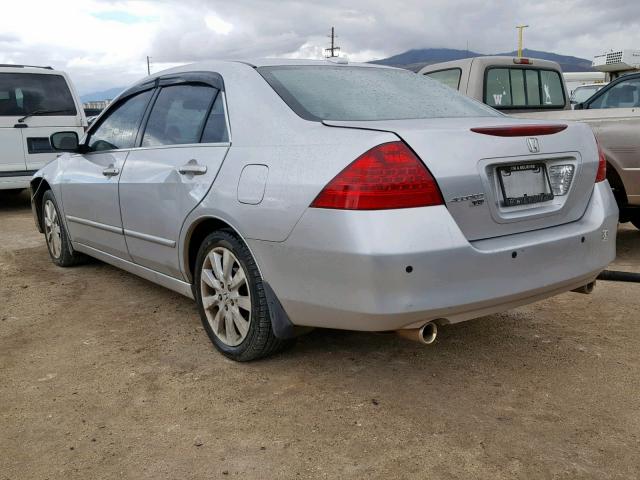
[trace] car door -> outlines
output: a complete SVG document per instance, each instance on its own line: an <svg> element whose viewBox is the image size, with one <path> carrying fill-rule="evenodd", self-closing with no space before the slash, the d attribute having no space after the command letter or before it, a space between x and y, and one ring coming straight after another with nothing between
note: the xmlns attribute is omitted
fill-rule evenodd
<svg viewBox="0 0 640 480"><path fill-rule="evenodd" d="M140 142L140 147L130 152L120 180L120 202L124 232L129 252L134 262L151 269L178 278L182 277L178 255L178 239L185 218L205 196L213 182L229 148L229 143L223 92L220 84L184 81L182 77L177 83L161 80L161 88L150 111Z"/></svg>
<svg viewBox="0 0 640 480"><path fill-rule="evenodd" d="M129 96L117 102L105 114L98 125L91 129L83 146L88 152L72 155L64 161L62 184L62 199L68 228L73 241L121 258L130 259L123 233L118 194L118 181L130 150L134 145L145 112L154 93L152 88Z"/></svg>
<svg viewBox="0 0 640 480"><path fill-rule="evenodd" d="M17 128L18 122L17 121L23 114L23 110L15 96L15 86L14 75L9 73L0 73L0 178L21 175L27 175L22 139L21 128Z"/></svg>
<svg viewBox="0 0 640 480"><path fill-rule="evenodd" d="M598 119L589 120L600 145L604 150L608 160L619 174L623 183L630 202L640 206L640 83L640 76L635 76L616 82L604 88L585 104L588 110L607 109L607 114Z"/></svg>
<svg viewBox="0 0 640 480"><path fill-rule="evenodd" d="M16 80L16 96L27 117L21 121L21 130L26 167L30 171L36 171L55 158L58 153L51 147L49 139L53 133L61 131L75 131L80 137L84 133L82 112L64 75L55 73L27 73L14 75L21 78Z"/></svg>

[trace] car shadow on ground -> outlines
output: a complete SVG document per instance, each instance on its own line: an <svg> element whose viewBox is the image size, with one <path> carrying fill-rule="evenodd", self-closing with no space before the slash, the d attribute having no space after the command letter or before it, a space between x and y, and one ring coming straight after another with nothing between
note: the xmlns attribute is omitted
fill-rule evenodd
<svg viewBox="0 0 640 480"><path fill-rule="evenodd" d="M10 190L0 190L0 213L7 212L18 212L30 209L30 201L28 189L20 191Z"/></svg>

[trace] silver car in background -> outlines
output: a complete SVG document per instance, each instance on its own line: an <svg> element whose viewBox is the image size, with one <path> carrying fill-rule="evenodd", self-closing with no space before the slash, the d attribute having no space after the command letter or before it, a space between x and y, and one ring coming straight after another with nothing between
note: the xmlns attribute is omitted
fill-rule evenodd
<svg viewBox="0 0 640 480"><path fill-rule="evenodd" d="M50 138L54 147L67 152L38 172L31 183L34 214L55 265L70 266L90 255L195 299L208 335L221 353L240 361L263 357L280 349L307 326L370 331L400 331L428 343L435 336L436 326L471 319L589 285L614 257L618 210L605 176L603 161L589 126L578 124L552 124L511 119L430 79L402 70L371 65L309 61L262 60L249 62L207 62L170 69L141 81L116 99L79 142L74 133L57 133Z"/></svg>

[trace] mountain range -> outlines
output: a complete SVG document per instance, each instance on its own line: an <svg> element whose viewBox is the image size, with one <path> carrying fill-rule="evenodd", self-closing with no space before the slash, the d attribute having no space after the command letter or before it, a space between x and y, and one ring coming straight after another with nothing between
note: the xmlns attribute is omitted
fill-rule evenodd
<svg viewBox="0 0 640 480"><path fill-rule="evenodd" d="M113 99L126 88L124 87L116 87L110 89L98 92L94 92L79 96L82 103L94 101L109 100Z"/></svg>
<svg viewBox="0 0 640 480"><path fill-rule="evenodd" d="M489 55L467 50L462 50L442 48L428 48L426 49L414 49L386 58L369 62L377 64L400 67L416 71L426 65L430 64L481 56ZM572 72L593 71L590 60L572 56L561 55L550 52L524 49L522 54L527 57L549 60L559 63L563 71ZM80 97L82 102L95 101L115 98L125 87L118 87L103 91L85 94ZM501 56L517 56L517 51L491 54Z"/></svg>
<svg viewBox="0 0 640 480"><path fill-rule="evenodd" d="M372 63L405 68L416 71L426 65L431 64L473 57L496 55L499 56L517 56L517 51L491 54L483 54L467 50L461 50L441 48L430 48L426 49L413 49L397 55L382 59L369 62ZM593 71L591 60L581 58L572 56L561 55L549 52L526 49L523 49L523 56L528 57L554 61L559 63L564 72L572 72Z"/></svg>

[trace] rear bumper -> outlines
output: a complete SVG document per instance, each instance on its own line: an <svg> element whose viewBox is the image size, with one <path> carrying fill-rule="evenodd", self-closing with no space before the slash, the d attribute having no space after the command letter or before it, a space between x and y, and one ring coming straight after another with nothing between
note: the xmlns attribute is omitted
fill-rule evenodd
<svg viewBox="0 0 640 480"><path fill-rule="evenodd" d="M592 281L614 259L618 211L608 183L596 184L585 215L578 221L556 227L473 242L467 241L444 206L387 211L363 212L309 209L285 242L248 241L262 271L294 325L373 331L416 327L434 319L454 323L505 310L579 287Z"/></svg>

